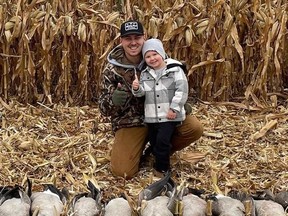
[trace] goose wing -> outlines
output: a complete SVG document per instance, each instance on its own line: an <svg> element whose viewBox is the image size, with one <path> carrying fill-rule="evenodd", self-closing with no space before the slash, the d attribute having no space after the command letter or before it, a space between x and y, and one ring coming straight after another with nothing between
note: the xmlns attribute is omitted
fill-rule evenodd
<svg viewBox="0 0 288 216"><path fill-rule="evenodd" d="M283 206L284 209L287 209L288 207L288 191L282 191L275 194L275 201Z"/></svg>
<svg viewBox="0 0 288 216"><path fill-rule="evenodd" d="M168 189L166 187L173 188L171 177L171 172L167 172L161 179L153 183L146 188L140 192L138 199L138 204L141 205L142 200L150 200L156 197L157 196L161 195L162 192Z"/></svg>

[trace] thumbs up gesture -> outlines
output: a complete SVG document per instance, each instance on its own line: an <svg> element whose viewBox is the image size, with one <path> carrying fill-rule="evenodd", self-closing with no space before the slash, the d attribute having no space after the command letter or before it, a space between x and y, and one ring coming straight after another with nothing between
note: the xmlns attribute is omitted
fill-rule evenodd
<svg viewBox="0 0 288 216"><path fill-rule="evenodd" d="M137 91L139 88L139 82L136 72L135 74L135 78L132 84L132 86L133 90Z"/></svg>
<svg viewBox="0 0 288 216"><path fill-rule="evenodd" d="M113 93L112 96L112 101L115 106L123 106L125 103L128 96L128 93L122 89L122 87L121 83L118 83L117 87Z"/></svg>

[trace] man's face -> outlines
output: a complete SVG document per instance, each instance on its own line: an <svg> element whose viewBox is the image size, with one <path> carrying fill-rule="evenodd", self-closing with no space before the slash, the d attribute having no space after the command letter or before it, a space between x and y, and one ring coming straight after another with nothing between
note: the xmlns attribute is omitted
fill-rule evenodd
<svg viewBox="0 0 288 216"><path fill-rule="evenodd" d="M135 35L131 34L124 37L120 38L120 41L124 50L126 55L129 56L133 57L141 55L142 46L143 46L145 40L145 36L143 35Z"/></svg>

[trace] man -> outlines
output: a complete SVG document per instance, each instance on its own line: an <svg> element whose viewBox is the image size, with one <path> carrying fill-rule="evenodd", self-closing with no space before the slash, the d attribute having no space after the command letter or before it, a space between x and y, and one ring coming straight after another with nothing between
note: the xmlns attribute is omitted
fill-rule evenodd
<svg viewBox="0 0 288 216"><path fill-rule="evenodd" d="M113 174L130 179L138 172L140 160L148 138L148 130L144 123L144 97L138 98L133 96L132 91L132 84L135 78L135 73L139 78L141 71L145 66L141 52L143 44L146 38L144 34L144 30L142 24L137 21L126 21L121 25L120 34L120 44L113 49L108 55L108 62L102 75L101 88L99 103L100 110L103 115L111 117L112 129L115 134L115 139L112 147L111 158L111 170ZM177 127L172 139L172 153L181 150L200 138L203 133L203 127L196 117L188 114L181 126Z"/></svg>

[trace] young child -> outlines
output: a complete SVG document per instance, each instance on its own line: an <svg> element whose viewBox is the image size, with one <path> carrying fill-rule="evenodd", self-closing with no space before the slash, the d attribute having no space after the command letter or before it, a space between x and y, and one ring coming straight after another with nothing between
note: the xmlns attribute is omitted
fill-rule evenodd
<svg viewBox="0 0 288 216"><path fill-rule="evenodd" d="M137 97L145 96L145 123L147 124L149 133L149 140L152 147L152 152L155 157L154 172L158 176L170 170L170 162L171 140L172 135L177 125L179 125L185 118L185 113L184 104L186 103L188 96L188 82L185 74L181 67L182 63L176 60L169 58L166 59L166 55L161 41L157 39L149 39L143 44L142 53L143 57L148 67L141 72L140 82L136 74L132 86L132 92Z"/></svg>

